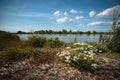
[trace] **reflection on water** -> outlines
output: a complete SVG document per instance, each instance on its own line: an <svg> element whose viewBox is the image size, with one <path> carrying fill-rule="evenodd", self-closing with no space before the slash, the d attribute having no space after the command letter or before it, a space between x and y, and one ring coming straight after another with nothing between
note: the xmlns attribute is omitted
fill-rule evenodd
<svg viewBox="0 0 120 80"><path fill-rule="evenodd" d="M63 35L57 34L39 34L38 36L42 37L46 37L47 39L50 38L54 38L58 37L59 39L60 40L66 42L73 42L73 41L75 37L77 41L80 42L87 42L85 41L92 42L97 42L99 40L99 36L101 35L91 35L81 34L83 35L77 34L67 34L65 35L61 34ZM22 39L28 39L29 36L31 36L31 34L18 34L18 36Z"/></svg>

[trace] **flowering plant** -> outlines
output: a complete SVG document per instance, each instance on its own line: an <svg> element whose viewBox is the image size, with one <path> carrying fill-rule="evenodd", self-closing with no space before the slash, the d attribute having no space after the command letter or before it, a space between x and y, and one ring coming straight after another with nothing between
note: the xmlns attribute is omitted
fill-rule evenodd
<svg viewBox="0 0 120 80"><path fill-rule="evenodd" d="M96 49L96 48L90 45L91 44L83 43L74 43L71 47L67 47L67 49L61 52L57 53L57 54L63 61L69 65L79 68L85 68L83 69L87 70L91 72L95 72L96 66L92 65L94 64L94 57Z"/></svg>

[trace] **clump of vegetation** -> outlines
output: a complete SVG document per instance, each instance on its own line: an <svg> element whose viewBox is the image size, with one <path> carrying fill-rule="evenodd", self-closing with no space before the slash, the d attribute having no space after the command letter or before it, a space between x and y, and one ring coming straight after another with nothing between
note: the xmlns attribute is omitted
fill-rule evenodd
<svg viewBox="0 0 120 80"><path fill-rule="evenodd" d="M23 47L25 48L18 47L14 47L9 49L8 49L3 56L5 58L3 58L5 62L8 61L17 61L24 60L28 60L35 63L48 63L55 62L59 62L59 58L60 57L56 56L56 51L52 50L54 51L50 50L50 52L48 49L44 49L44 51L41 50L41 49L30 47Z"/></svg>
<svg viewBox="0 0 120 80"><path fill-rule="evenodd" d="M41 55L39 50L38 50L34 48L27 47L23 48L15 47L16 48L12 48L7 51L6 55L5 55L7 60L14 60L12 61L17 60L19 60L27 58L29 59L34 58L34 59L39 57Z"/></svg>
<svg viewBox="0 0 120 80"><path fill-rule="evenodd" d="M42 37L34 36L30 36L32 37L29 37L28 41L28 45L34 47L43 47L45 42L46 42L46 38Z"/></svg>
<svg viewBox="0 0 120 80"><path fill-rule="evenodd" d="M27 39L29 40L25 40L21 42L22 44L22 46L30 46L36 48L48 47L51 48L57 48L63 46L65 43L61 41L57 38L53 38L47 39L43 37L36 36L32 36Z"/></svg>
<svg viewBox="0 0 120 80"><path fill-rule="evenodd" d="M118 12L114 13L113 19L112 22L112 30L113 34L112 38L109 38L106 40L107 46L108 49L113 51L114 52L120 52L120 20L119 22L120 18L120 13L116 13Z"/></svg>
<svg viewBox="0 0 120 80"><path fill-rule="evenodd" d="M20 58L21 56L21 50L17 48L12 48L14 49L9 49L6 55L6 56L8 60L12 60L15 59L15 60Z"/></svg>
<svg viewBox="0 0 120 80"><path fill-rule="evenodd" d="M15 34L10 33L8 32L0 31L0 37L1 39L0 40L19 40L19 37Z"/></svg>
<svg viewBox="0 0 120 80"><path fill-rule="evenodd" d="M17 44L20 40L20 38L15 34L10 33L8 32L0 31L0 50L3 50L13 46L16 46Z"/></svg>
<svg viewBox="0 0 120 80"><path fill-rule="evenodd" d="M93 58L94 60L95 50L96 50L95 47L92 46L86 43L75 43L72 45L73 46L68 48L67 46L68 49L64 51L60 52L57 54L61 59L62 60L69 65L74 66L72 67L76 67L80 69L81 68L91 72L91 73L95 73L97 69L96 64L95 65Z"/></svg>
<svg viewBox="0 0 120 80"><path fill-rule="evenodd" d="M44 45L44 47L48 47L55 48L61 47L64 43L57 38L53 38L46 40L46 41Z"/></svg>

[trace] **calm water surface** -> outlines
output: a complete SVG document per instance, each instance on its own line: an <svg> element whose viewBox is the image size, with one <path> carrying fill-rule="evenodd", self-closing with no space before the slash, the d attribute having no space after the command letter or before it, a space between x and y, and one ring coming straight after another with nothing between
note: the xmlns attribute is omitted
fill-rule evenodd
<svg viewBox="0 0 120 80"><path fill-rule="evenodd" d="M73 42L76 37L76 40L79 42L87 42L85 41L92 42L96 42L100 39L99 38L100 35L88 35L84 34L80 35L81 34L74 34L76 35L72 34L67 34L65 35L61 34L63 35L57 34L39 34L38 36L42 37L46 37L47 39L51 38L55 38L58 37L59 39L60 40L66 42ZM22 39L29 39L27 38L31 36L31 34L18 34L18 36Z"/></svg>

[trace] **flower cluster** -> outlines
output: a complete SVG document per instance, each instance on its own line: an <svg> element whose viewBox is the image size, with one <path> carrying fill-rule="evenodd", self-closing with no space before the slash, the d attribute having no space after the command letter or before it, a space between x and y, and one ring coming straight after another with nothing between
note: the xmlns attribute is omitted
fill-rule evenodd
<svg viewBox="0 0 120 80"><path fill-rule="evenodd" d="M93 68L91 69L96 68L93 64L93 61L95 53L96 48L90 45L91 44L83 43L74 43L71 47L67 47L66 50L63 51L56 54L63 60L65 60L63 61L70 65L77 67L78 67L81 68L79 67L86 68L91 68L89 69Z"/></svg>

